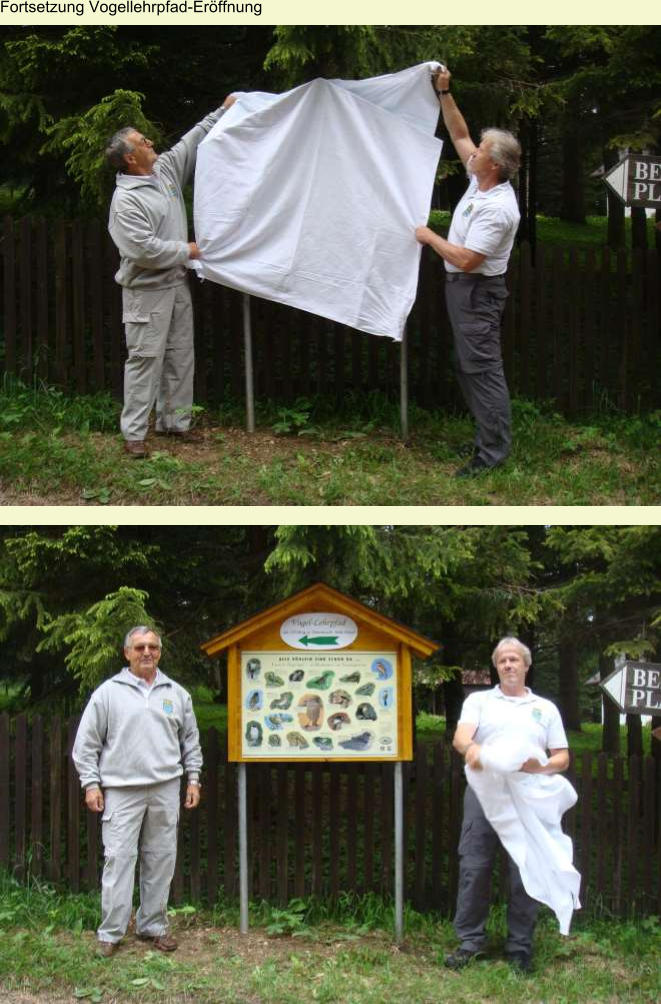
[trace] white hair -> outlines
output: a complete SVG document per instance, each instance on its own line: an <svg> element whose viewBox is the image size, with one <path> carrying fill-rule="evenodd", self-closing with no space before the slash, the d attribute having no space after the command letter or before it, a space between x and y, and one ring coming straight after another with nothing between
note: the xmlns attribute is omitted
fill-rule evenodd
<svg viewBox="0 0 661 1004"><path fill-rule="evenodd" d="M532 662L532 656L529 648L517 638L508 636L500 639L493 651L492 656L492 662L495 668L499 654L502 649L508 647L516 649L522 657L527 668L529 668Z"/></svg>
<svg viewBox="0 0 661 1004"><path fill-rule="evenodd" d="M126 634L124 641L124 648L130 647L131 641L134 635L150 633L154 634L157 638L159 643L159 647L162 647L162 641L160 635L151 627L143 625L132 627Z"/></svg>
<svg viewBox="0 0 661 1004"><path fill-rule="evenodd" d="M519 170L521 155L521 147L515 136L509 131L493 128L488 128L481 131L481 138L489 141L490 145L488 153L489 157L499 166L501 181L510 180Z"/></svg>

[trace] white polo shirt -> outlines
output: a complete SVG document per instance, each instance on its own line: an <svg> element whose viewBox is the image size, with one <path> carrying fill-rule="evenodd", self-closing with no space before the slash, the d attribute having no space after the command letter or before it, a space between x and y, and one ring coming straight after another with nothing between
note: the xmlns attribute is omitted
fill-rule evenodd
<svg viewBox="0 0 661 1004"><path fill-rule="evenodd" d="M505 273L519 224L520 214L515 193L509 181L503 182L486 191L479 191L477 179L472 175L468 188L454 211L447 240L451 243L486 256L484 261L470 274L500 275ZM448 272L461 272L459 268L446 262L445 267Z"/></svg>
<svg viewBox="0 0 661 1004"><path fill-rule="evenodd" d="M473 724L478 726L473 739L480 744L501 738L510 737L522 742L530 743L545 750L568 748L568 742L559 711L550 700L537 696L528 687L523 697L512 697L505 695L498 684L494 689L470 694L464 701L458 724Z"/></svg>

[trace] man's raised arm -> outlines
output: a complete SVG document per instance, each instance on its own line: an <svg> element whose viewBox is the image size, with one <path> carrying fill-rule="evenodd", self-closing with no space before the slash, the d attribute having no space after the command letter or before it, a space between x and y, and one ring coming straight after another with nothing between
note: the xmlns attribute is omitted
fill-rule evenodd
<svg viewBox="0 0 661 1004"><path fill-rule="evenodd" d="M450 83L451 75L448 69L442 66L432 77L433 84L439 99L444 122L456 151L464 165L477 148L471 139L467 125L450 92Z"/></svg>

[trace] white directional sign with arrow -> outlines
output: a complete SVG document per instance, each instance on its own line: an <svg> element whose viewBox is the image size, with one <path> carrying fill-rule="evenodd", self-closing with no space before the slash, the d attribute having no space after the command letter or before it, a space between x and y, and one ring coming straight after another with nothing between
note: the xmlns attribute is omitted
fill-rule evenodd
<svg viewBox="0 0 661 1004"><path fill-rule="evenodd" d="M627 661L602 681L599 686L618 706L622 712L645 715L661 715L661 664Z"/></svg>
<svg viewBox="0 0 661 1004"><path fill-rule="evenodd" d="M290 647L310 651L319 651L345 648L355 641L358 631L357 624L349 617L342 614L327 612L305 612L288 618L281 624L280 635L283 642Z"/></svg>
<svg viewBox="0 0 661 1004"><path fill-rule="evenodd" d="M630 206L652 208L661 208L661 158L638 154L632 154L624 158L603 176L603 180L625 205Z"/></svg>

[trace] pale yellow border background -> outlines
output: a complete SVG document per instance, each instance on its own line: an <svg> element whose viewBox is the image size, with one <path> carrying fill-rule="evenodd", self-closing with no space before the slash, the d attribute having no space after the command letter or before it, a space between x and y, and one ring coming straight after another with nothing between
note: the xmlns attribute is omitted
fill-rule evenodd
<svg viewBox="0 0 661 1004"><path fill-rule="evenodd" d="M216 26L238 24L268 25L273 24L329 24L329 16L334 18L333 24L397 23L434 24L444 15L461 12L463 18L457 23L476 24L509 24L529 20L532 13L537 13L541 23L570 24L594 23L599 24L653 24L658 12L658 1L646 0L625 7L610 0L573 3L561 0L541 10L519 0L498 8L481 0L462 6L453 4L454 10L444 8L439 3L423 2L397 3L390 0L335 0L327 5L297 0L262 0L261 16L241 13L233 14L178 13L159 15L136 13L118 13L114 18L106 14L91 14L89 0L79 0L85 4L85 13L79 18L64 14L49 14L3 13L1 23L9 25L126 24L141 25L195 24Z"/></svg>
<svg viewBox="0 0 661 1004"><path fill-rule="evenodd" d="M82 17L73 17L69 14L55 14L3 13L2 24L30 25L101 24L167 25L186 24L229 25L234 24L326 24L332 18L331 24L434 24L444 16L458 12L458 5L453 12L437 3L424 2L398 3L388 0L338 0L328 4L305 2L301 0L261 0L261 13L258 17L253 14L178 13L161 15L120 12L114 17L90 11L89 0L79 0L85 4ZM659 12L658 3L646 0L627 6L608 0L573 3L568 0L560 0L546 9L532 9L530 4L515 0L496 9L493 3L478 0L462 6L460 24L510 24L518 20L527 21L533 12L541 17L538 23L567 24L653 24ZM120 6L123 0L115 0Z"/></svg>
<svg viewBox="0 0 661 1004"><path fill-rule="evenodd" d="M661 506L339 506L82 506L0 506L0 524L7 525L194 525L390 525L637 525L661 525Z"/></svg>

